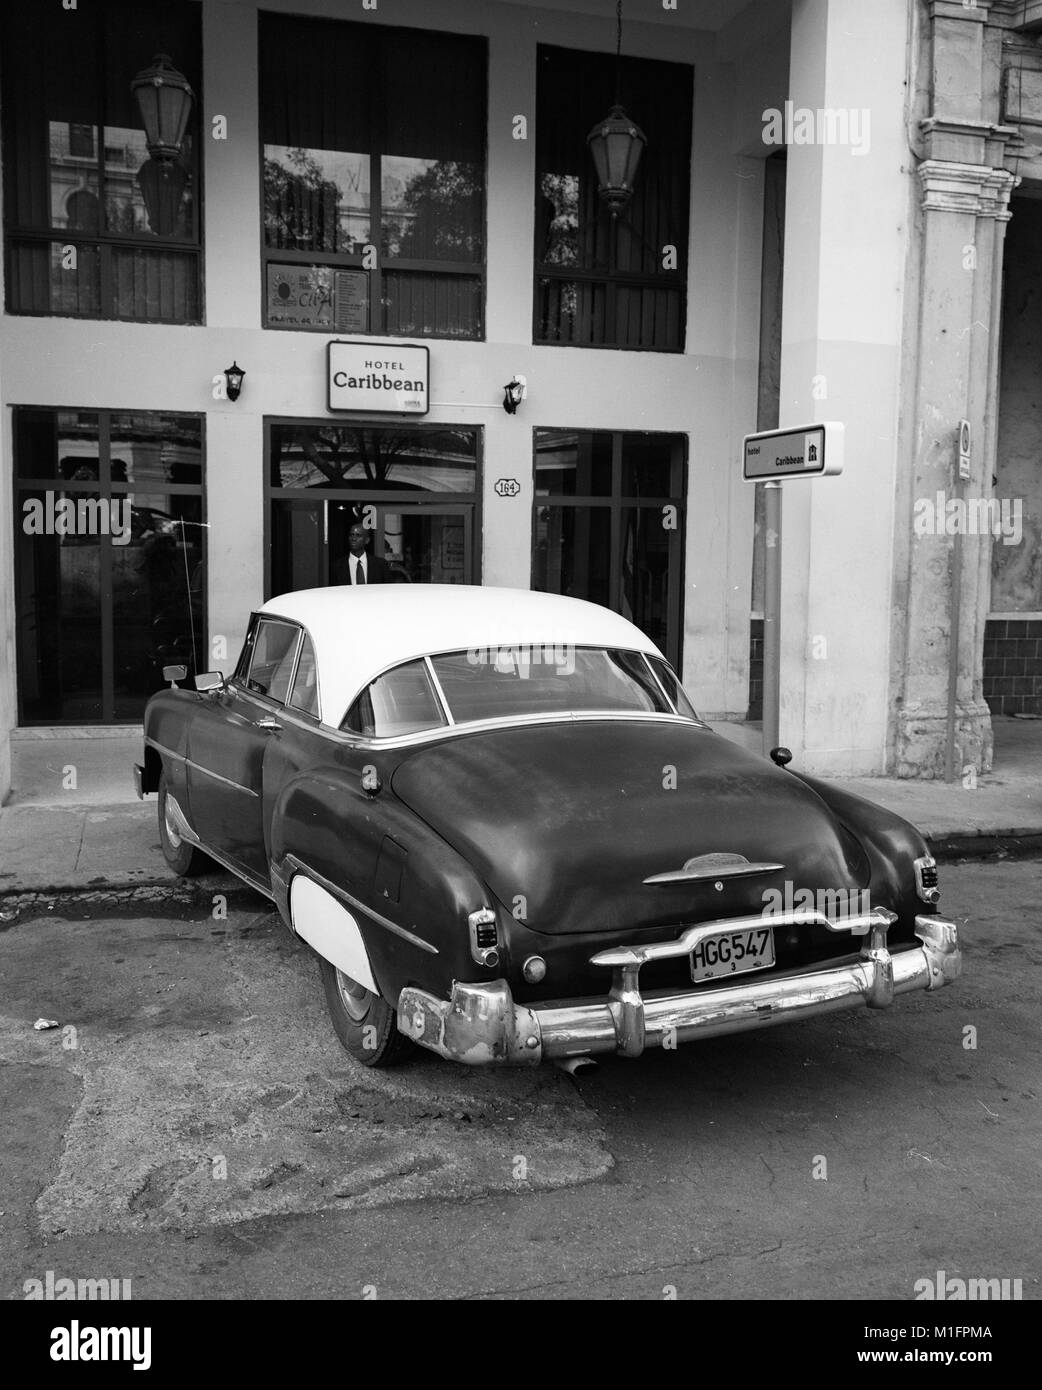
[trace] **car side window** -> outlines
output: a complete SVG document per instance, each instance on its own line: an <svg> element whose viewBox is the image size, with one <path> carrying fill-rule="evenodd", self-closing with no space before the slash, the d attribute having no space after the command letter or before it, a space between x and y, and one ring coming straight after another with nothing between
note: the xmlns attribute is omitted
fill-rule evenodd
<svg viewBox="0 0 1042 1390"><path fill-rule="evenodd" d="M258 623L251 662L245 685L250 691L284 703L288 694L298 642L301 632L298 626L281 621L261 618Z"/></svg>
<svg viewBox="0 0 1042 1390"><path fill-rule="evenodd" d="M377 678L356 699L341 725L342 730L373 738L395 737L441 727L446 723L441 708L430 682L424 662L417 660L402 665Z"/></svg>
<svg viewBox="0 0 1042 1390"><path fill-rule="evenodd" d="M309 636L305 632L291 692L287 703L292 708L309 715L319 716L319 708L316 661L313 644Z"/></svg>
<svg viewBox="0 0 1042 1390"><path fill-rule="evenodd" d="M648 660L660 680L667 695L682 716L701 722L698 715L685 693L676 675L668 664L662 659L648 654Z"/></svg>

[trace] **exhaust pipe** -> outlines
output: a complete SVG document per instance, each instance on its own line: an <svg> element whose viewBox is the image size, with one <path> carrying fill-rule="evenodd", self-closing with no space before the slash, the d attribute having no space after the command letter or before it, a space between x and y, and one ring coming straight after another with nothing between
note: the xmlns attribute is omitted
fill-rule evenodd
<svg viewBox="0 0 1042 1390"><path fill-rule="evenodd" d="M582 1055L566 1058L554 1058L554 1065L571 1076L575 1076L581 1071L597 1069L598 1063L594 1058L588 1055Z"/></svg>

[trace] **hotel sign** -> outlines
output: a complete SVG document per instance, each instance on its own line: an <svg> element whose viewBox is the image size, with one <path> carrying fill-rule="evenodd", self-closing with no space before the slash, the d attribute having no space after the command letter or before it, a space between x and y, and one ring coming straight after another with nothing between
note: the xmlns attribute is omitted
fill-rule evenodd
<svg viewBox="0 0 1042 1390"><path fill-rule="evenodd" d="M840 421L807 425L799 428L761 432L745 436L743 447L743 475L746 480L759 481L841 474L843 464L844 425Z"/></svg>
<svg viewBox="0 0 1042 1390"><path fill-rule="evenodd" d="M337 340L328 344L327 372L328 376L328 409L338 411L374 412L422 415L429 411L429 349L425 347L352 342Z"/></svg>

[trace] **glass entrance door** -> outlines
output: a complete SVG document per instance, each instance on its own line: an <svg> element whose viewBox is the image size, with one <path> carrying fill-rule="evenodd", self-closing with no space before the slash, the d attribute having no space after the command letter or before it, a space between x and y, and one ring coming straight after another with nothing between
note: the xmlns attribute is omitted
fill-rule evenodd
<svg viewBox="0 0 1042 1390"><path fill-rule="evenodd" d="M366 554L379 562L380 582L473 584L480 582L480 493L478 483L481 435L477 428L404 424L381 426L303 421L268 421L269 576L268 595L350 581L350 529L359 525L367 535Z"/></svg>
<svg viewBox="0 0 1042 1390"><path fill-rule="evenodd" d="M449 507L395 506L379 510L375 544L394 572L407 583L466 584L472 571L472 507Z"/></svg>
<svg viewBox="0 0 1042 1390"><path fill-rule="evenodd" d="M577 597L608 607L628 618L658 645L676 667L680 663L681 649L685 496L685 437L681 435L541 429L535 431L536 488L532 576L534 589Z"/></svg>

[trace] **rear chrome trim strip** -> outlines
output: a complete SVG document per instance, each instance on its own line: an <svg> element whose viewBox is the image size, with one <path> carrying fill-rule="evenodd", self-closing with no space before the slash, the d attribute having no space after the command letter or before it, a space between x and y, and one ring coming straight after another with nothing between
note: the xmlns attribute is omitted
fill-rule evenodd
<svg viewBox="0 0 1042 1390"><path fill-rule="evenodd" d="M291 853L286 855L277 872L277 877L289 888L291 876L284 871L288 868L303 873L321 887L369 919L420 948L433 954L440 954L436 946L380 914Z"/></svg>
<svg viewBox="0 0 1042 1390"><path fill-rule="evenodd" d="M727 863L668 871L647 877L642 881L644 885L709 881L726 878L740 878L785 870L786 865L779 863L755 862L740 863Z"/></svg>

